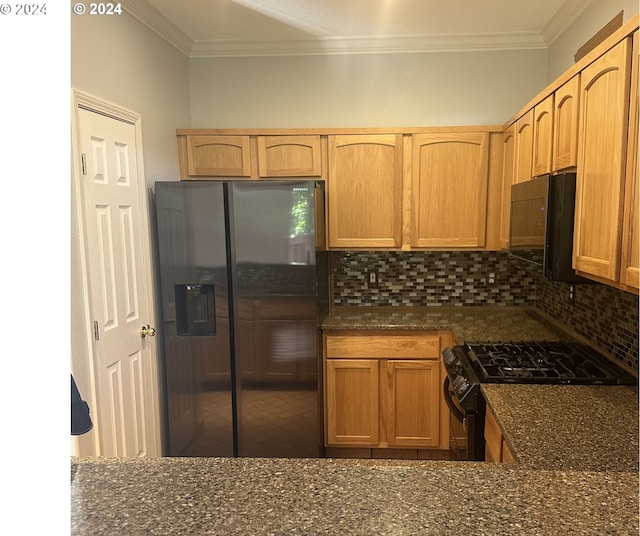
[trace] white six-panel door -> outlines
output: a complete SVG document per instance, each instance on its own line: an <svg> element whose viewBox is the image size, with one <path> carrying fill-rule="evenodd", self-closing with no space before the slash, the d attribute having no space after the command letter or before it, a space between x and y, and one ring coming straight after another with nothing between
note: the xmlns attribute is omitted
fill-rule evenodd
<svg viewBox="0 0 640 536"><path fill-rule="evenodd" d="M99 440L99 456L160 456L158 417L156 348L151 329L144 338L140 329L148 325L153 329L153 312L150 307L151 288L149 266L145 261L149 242L141 235L149 230L140 190L144 188L144 181L138 175L138 152L135 125L83 109L77 109L78 124L77 145L81 160L80 171L83 238L85 254L90 325L92 344L94 384L96 391L95 407L90 409Z"/></svg>

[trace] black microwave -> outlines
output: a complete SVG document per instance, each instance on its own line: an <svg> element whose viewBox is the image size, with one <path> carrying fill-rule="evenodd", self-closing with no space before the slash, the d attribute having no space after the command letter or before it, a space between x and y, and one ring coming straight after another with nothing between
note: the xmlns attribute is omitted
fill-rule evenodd
<svg viewBox="0 0 640 536"><path fill-rule="evenodd" d="M555 175L547 175L513 185L511 189L510 236L509 252L511 256L540 266L546 278L553 281L577 282L589 281L577 275L572 266L573 237L576 183L576 173L566 173Z"/></svg>

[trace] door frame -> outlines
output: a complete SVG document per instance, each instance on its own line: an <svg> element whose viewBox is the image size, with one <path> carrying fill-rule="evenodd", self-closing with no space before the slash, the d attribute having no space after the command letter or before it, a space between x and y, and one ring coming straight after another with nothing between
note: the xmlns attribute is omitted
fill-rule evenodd
<svg viewBox="0 0 640 536"><path fill-rule="evenodd" d="M89 381L90 387L89 393L81 391L82 396L88 403L90 408L96 408L97 390L95 358L92 341L91 316L86 242L84 234L85 230L83 211L83 203L81 157L78 138L79 126L78 109L82 108L130 124L134 127L136 146L138 179L139 183L138 193L141 212L141 222L146 222L146 227L141 234L143 249L140 256L143 272L148 275L148 291L145 300L150 320L156 320L155 295L155 281L153 275L151 240L151 225L149 217L149 205L144 170L141 117L138 113L75 88L71 88L71 101L72 197L71 216L76 221L78 236L78 251L80 263L80 280L71 284L80 284L83 311L78 315L85 320L83 330L83 350L86 355L73 358L74 348L72 335L71 358L71 367L86 367L86 372L83 377ZM149 350L154 379L152 390L155 437L147 438L150 456L161 456L160 382L157 342L149 346ZM76 455L101 456L100 428L95 425L91 432L85 435L94 437L83 440L83 436L72 436L71 454Z"/></svg>

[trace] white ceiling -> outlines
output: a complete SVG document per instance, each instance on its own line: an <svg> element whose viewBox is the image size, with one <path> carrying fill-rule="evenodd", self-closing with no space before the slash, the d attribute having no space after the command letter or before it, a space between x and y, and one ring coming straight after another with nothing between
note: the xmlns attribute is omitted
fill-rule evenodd
<svg viewBox="0 0 640 536"><path fill-rule="evenodd" d="M125 0L123 4L126 10L189 56L237 56L359 53L545 48L594 0L181 0Z"/></svg>

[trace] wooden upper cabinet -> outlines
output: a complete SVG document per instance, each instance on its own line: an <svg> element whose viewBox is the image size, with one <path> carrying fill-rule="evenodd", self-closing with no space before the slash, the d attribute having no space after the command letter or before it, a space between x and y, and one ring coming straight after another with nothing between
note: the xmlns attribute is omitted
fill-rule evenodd
<svg viewBox="0 0 640 536"><path fill-rule="evenodd" d="M411 187L412 206L411 247L484 247L487 216L488 163L489 157L489 134L485 132L457 133L440 133L418 134L413 136Z"/></svg>
<svg viewBox="0 0 640 536"><path fill-rule="evenodd" d="M319 177L322 173L321 144L319 135L305 135L283 136L257 136L258 158L258 171L260 177Z"/></svg>
<svg viewBox="0 0 640 536"><path fill-rule="evenodd" d="M532 179L533 147L533 140L534 110L532 109L516 121L515 142L515 184Z"/></svg>
<svg viewBox="0 0 640 536"><path fill-rule="evenodd" d="M188 135L186 138L187 168L189 176L241 177L251 177L250 141L250 136L195 135Z"/></svg>
<svg viewBox="0 0 640 536"><path fill-rule="evenodd" d="M514 123L503 131L503 162L501 208L500 228L499 243L500 248L505 249L509 249L510 229L510 215L511 187L514 182L515 152L515 125Z"/></svg>
<svg viewBox="0 0 640 536"><path fill-rule="evenodd" d="M580 135L578 151L578 166L574 236L573 267L584 274L611 281L619 280L621 233L623 217L624 186L628 123L631 52L631 38L626 38L581 71L580 92Z"/></svg>
<svg viewBox="0 0 640 536"><path fill-rule="evenodd" d="M328 140L329 168L326 190L328 214L329 248L397 248L401 246L402 236L402 134L364 134L360 135L331 135Z"/></svg>
<svg viewBox="0 0 640 536"><path fill-rule="evenodd" d="M638 46L638 31L633 36L633 60L631 84L630 114L626 174L625 197L621 267L620 283L626 287L630 287L637 292L640 287L640 262L639 258L640 234L640 221L638 213L640 209L640 200L638 196L639 180L638 166L639 162L639 143L638 128L639 124L638 65L640 61Z"/></svg>
<svg viewBox="0 0 640 536"><path fill-rule="evenodd" d="M554 95L552 94L535 106L533 117L533 142L532 165L532 176L536 177L541 175L550 173L552 169L553 129Z"/></svg>
<svg viewBox="0 0 640 536"><path fill-rule="evenodd" d="M577 159L578 131L580 75L577 74L555 91L553 125L553 171L556 171L577 166Z"/></svg>

